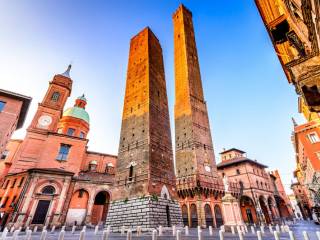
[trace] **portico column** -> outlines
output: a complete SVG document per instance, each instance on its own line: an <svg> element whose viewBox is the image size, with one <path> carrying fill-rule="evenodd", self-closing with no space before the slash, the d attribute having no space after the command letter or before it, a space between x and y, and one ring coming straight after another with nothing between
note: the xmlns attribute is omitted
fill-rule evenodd
<svg viewBox="0 0 320 240"><path fill-rule="evenodd" d="M62 190L60 194L60 197L58 201L56 212L54 214L52 222L53 225L61 225L64 223L60 222L59 221L59 220L61 213L62 208L64 203L65 203L66 197L66 193L69 188L69 186L70 180L65 180L63 186Z"/></svg>
<svg viewBox="0 0 320 240"><path fill-rule="evenodd" d="M22 207L21 211L18 213L18 217L15 226L17 226L19 227L23 225L23 221L25 218L25 216L29 207L30 203L31 203L33 194L38 180L38 177L34 177L36 178L31 179L31 185L29 189L27 189L26 194L23 198L24 198L21 202L23 206ZM28 219L27 224L28 226L30 219ZM27 217L29 218L29 216Z"/></svg>
<svg viewBox="0 0 320 240"><path fill-rule="evenodd" d="M90 195L90 199L88 200L87 211L85 221L86 224L92 223L91 222L92 206L93 208L95 194L93 193L91 194Z"/></svg>

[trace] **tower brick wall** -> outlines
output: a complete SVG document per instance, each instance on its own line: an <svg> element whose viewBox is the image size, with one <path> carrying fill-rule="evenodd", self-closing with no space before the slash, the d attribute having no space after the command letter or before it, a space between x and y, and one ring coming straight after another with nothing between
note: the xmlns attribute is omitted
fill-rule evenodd
<svg viewBox="0 0 320 240"><path fill-rule="evenodd" d="M172 148L165 78L161 46L157 38L149 28L145 28L137 35L131 39L125 96L119 149L115 180L115 190L113 194L113 200L107 218L107 225L112 225L113 229L119 230L122 225L134 227L139 226L146 228L156 227L160 225L166 226L182 224L181 212L178 203L175 199L176 195Z"/></svg>
<svg viewBox="0 0 320 240"><path fill-rule="evenodd" d="M204 99L197 51L192 20L192 13L182 5L181 5L173 15L174 33L174 49L175 71L175 123L176 145L176 157L177 177L187 176L192 174L216 177L217 173L211 134L209 121L206 103Z"/></svg>

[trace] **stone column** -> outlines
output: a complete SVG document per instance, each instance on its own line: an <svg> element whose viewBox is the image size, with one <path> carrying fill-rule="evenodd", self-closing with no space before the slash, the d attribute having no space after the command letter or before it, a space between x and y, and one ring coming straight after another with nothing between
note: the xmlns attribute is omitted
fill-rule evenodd
<svg viewBox="0 0 320 240"><path fill-rule="evenodd" d="M57 206L57 208L54 214L52 222L53 225L59 226L63 224L62 222L59 222L59 220L61 213L62 208L64 203L65 203L67 190L69 189L69 186L70 180L64 179L64 183L61 191Z"/></svg>
<svg viewBox="0 0 320 240"><path fill-rule="evenodd" d="M85 224L90 224L91 222L92 206L93 208L94 202L95 192L94 192L90 194L90 197L88 201L87 207L87 211L85 219Z"/></svg>
<svg viewBox="0 0 320 240"><path fill-rule="evenodd" d="M15 224L15 227L19 227L23 225L23 220L24 220L28 209L30 204L33 199L32 198L34 192L38 179L38 177L34 177L34 178L31 177L31 185L28 190L27 188L23 201L22 199L22 208L19 214ZM29 223L31 220L29 216L28 217L26 224L29 225Z"/></svg>

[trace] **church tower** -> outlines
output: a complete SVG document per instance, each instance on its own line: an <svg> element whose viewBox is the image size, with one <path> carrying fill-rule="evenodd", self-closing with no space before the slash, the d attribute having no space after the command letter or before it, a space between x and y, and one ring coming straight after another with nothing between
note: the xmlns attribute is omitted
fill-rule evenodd
<svg viewBox="0 0 320 240"><path fill-rule="evenodd" d="M64 73L55 75L50 83L47 91L41 103L39 103L37 111L32 121L30 126L28 127L28 131L45 132L55 131L57 127L59 121L62 115L63 109L67 100L70 95L72 87L72 81L70 75L71 65L69 65L67 69Z"/></svg>
<svg viewBox="0 0 320 240"><path fill-rule="evenodd" d="M123 113L118 156L115 179L115 189L112 197L113 201L109 210L106 224L111 226L115 229L120 229L121 226L151 228L162 226L178 225L182 222L180 209L176 197L175 180L168 106L162 51L160 44L157 38L149 28L145 28L138 34L131 39Z"/></svg>

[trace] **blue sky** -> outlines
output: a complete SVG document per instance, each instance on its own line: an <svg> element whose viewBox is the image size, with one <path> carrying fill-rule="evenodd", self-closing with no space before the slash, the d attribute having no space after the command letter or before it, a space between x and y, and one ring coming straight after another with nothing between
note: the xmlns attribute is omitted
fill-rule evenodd
<svg viewBox="0 0 320 240"><path fill-rule="evenodd" d="M180 3L184 3L193 13L193 17L203 85L208 108L217 162L221 161L218 153L224 148L235 147L247 151L248 157L255 159L267 165L272 169L279 169L285 185L289 186L295 164L293 148L290 138L292 130L292 115L302 124L303 119L297 112L297 97L293 87L288 84L257 10L253 0L208 1L142 0L110 0L106 1L98 0L48 0L44 1L36 0L23 1L13 0L2 0L0 4L0 87L34 97L23 129L16 132L14 137L23 137L36 109L37 105L41 100L54 74L63 72L69 63L73 64L71 75L74 82L72 95L66 105L71 106L77 96L85 93L88 99L87 109L91 118L91 125L89 146L91 150L116 154L119 140L129 45L130 38L146 26L150 27L160 40L163 50L171 121L173 117L174 89L173 48L173 29L171 16ZM171 130L174 126L172 121Z"/></svg>

